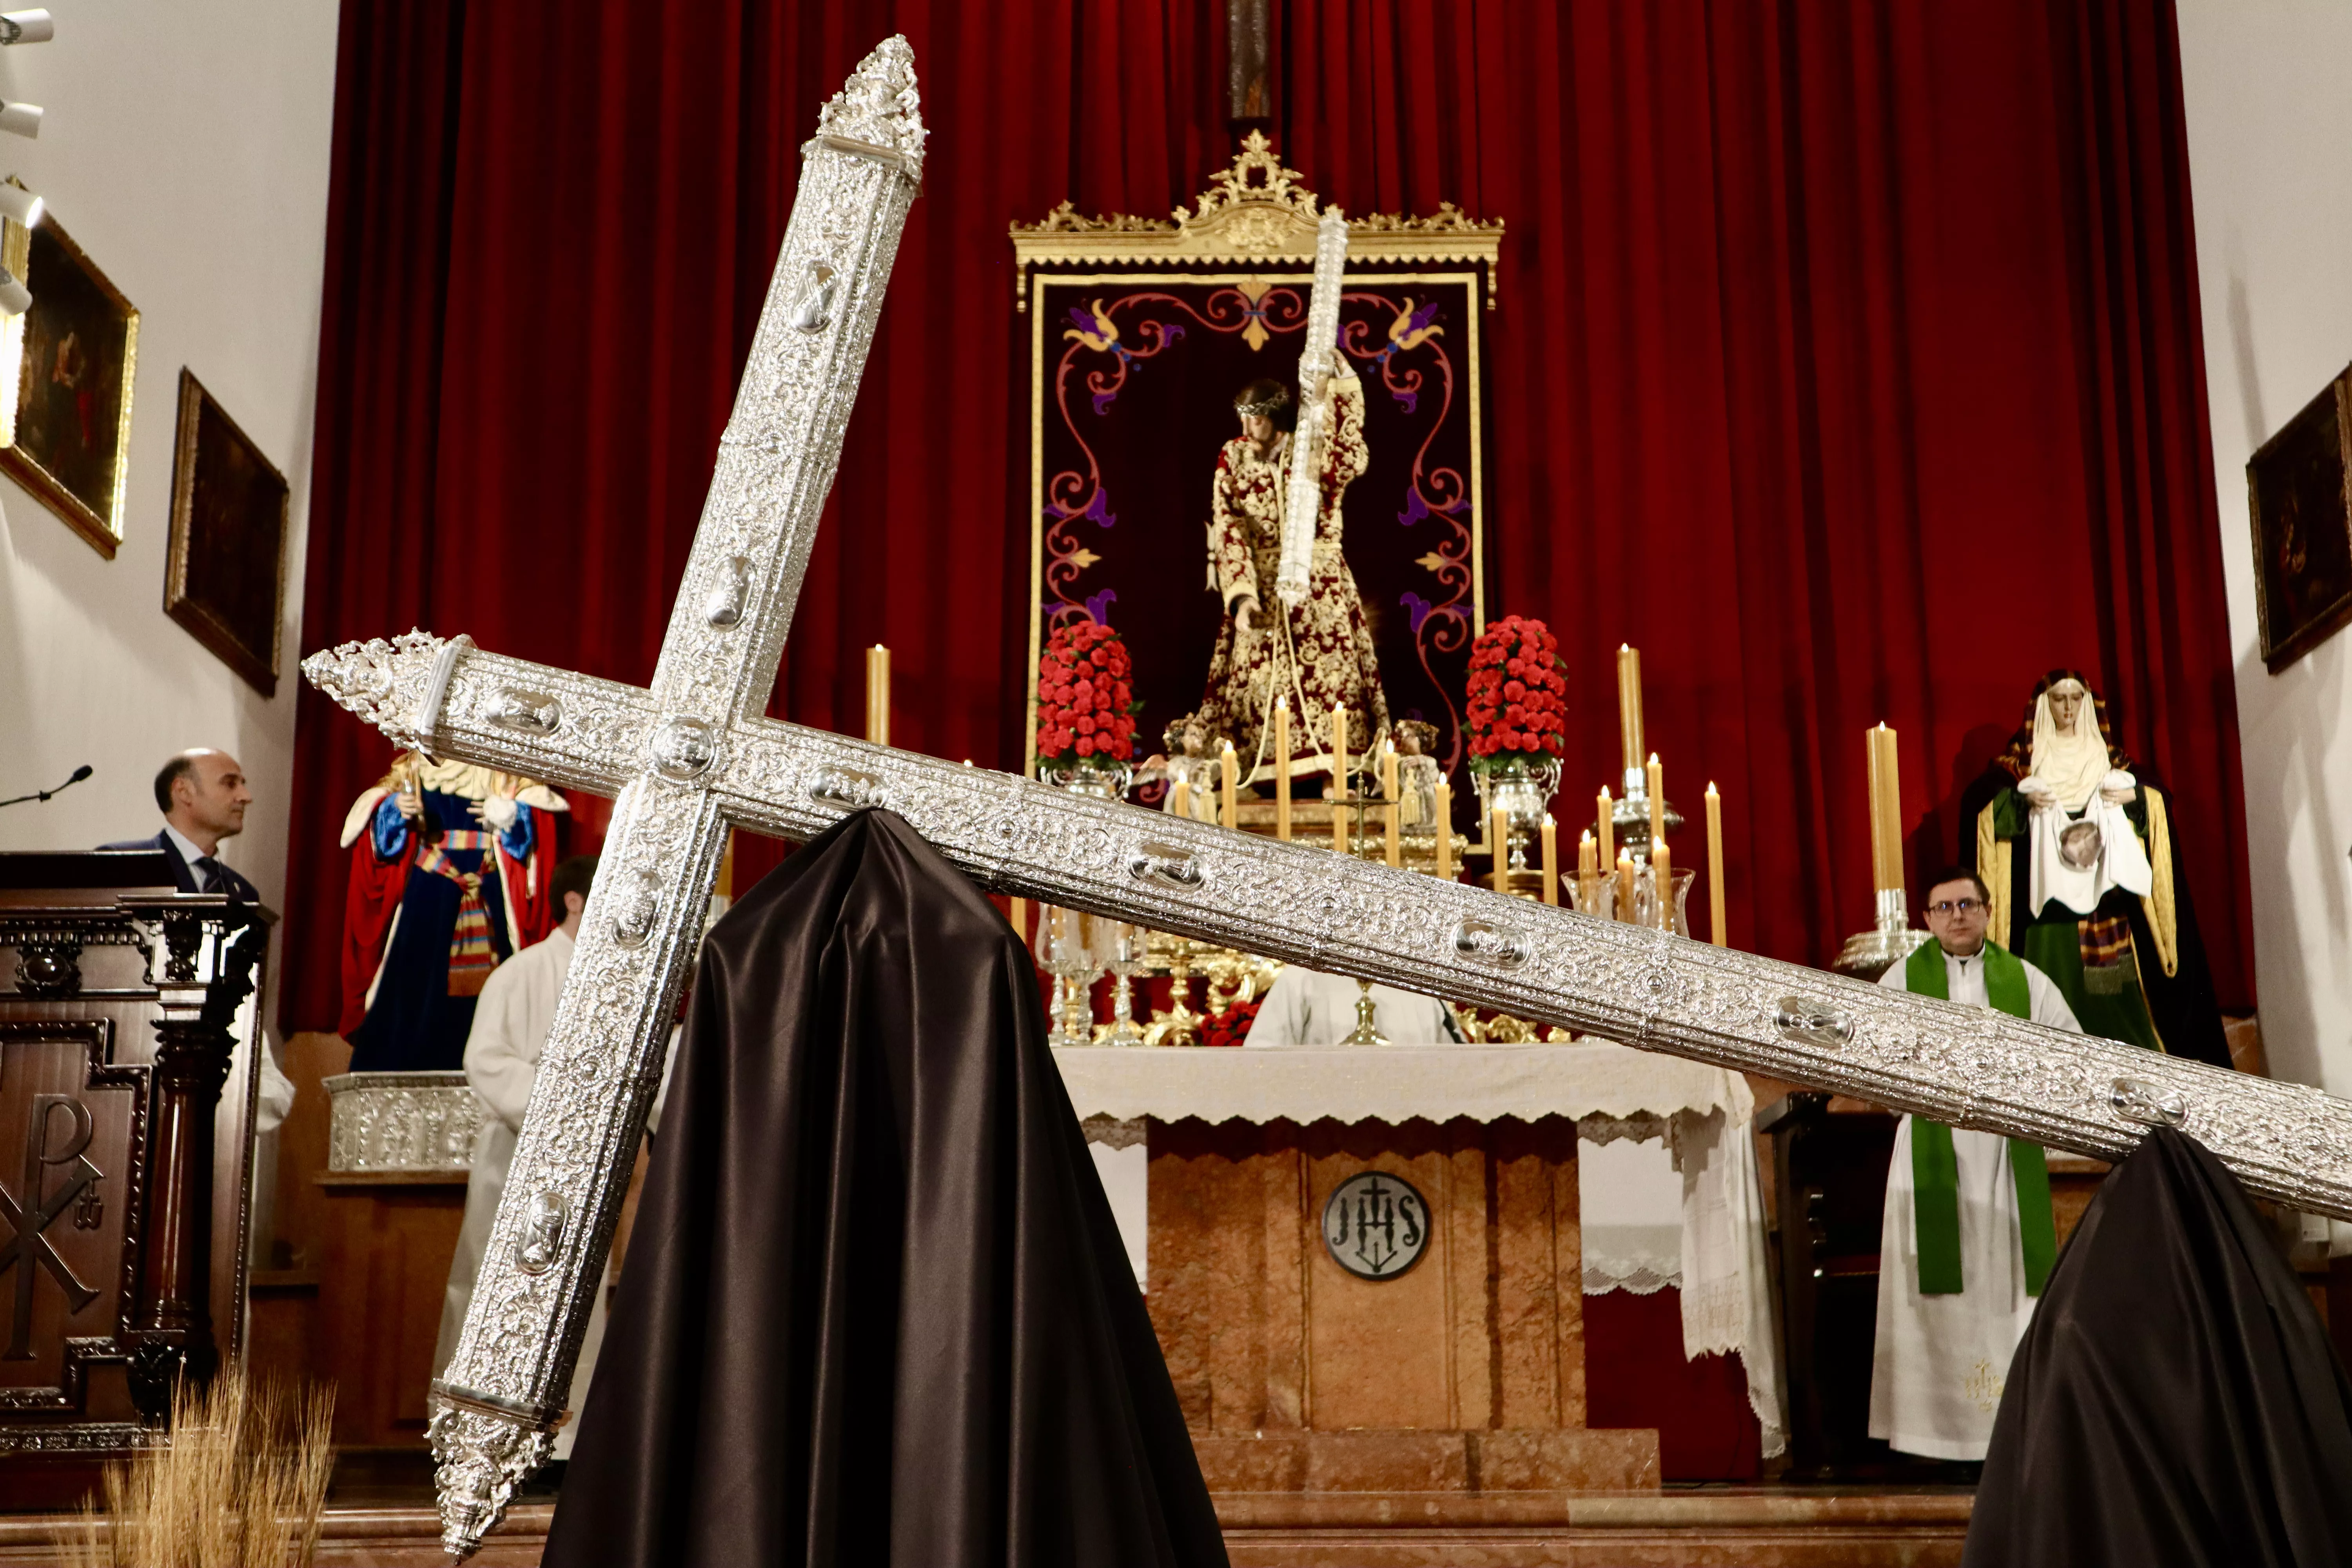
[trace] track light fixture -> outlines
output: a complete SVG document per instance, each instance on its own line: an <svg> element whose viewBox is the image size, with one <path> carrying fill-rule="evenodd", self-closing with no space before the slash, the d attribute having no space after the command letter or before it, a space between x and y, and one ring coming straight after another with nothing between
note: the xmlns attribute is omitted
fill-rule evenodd
<svg viewBox="0 0 2352 1568"><path fill-rule="evenodd" d="M0 47L47 42L54 37L54 26L51 15L45 7L0 13Z"/></svg>
<svg viewBox="0 0 2352 1568"><path fill-rule="evenodd" d="M0 102L0 131L29 138L37 138L44 111L39 106L18 102Z"/></svg>
<svg viewBox="0 0 2352 1568"><path fill-rule="evenodd" d="M41 197L20 185L12 184L0 184L0 216L29 229L37 224L44 211L44 203Z"/></svg>
<svg viewBox="0 0 2352 1568"><path fill-rule="evenodd" d="M0 316L20 316L29 310L33 298L28 289L5 268L0 268Z"/></svg>

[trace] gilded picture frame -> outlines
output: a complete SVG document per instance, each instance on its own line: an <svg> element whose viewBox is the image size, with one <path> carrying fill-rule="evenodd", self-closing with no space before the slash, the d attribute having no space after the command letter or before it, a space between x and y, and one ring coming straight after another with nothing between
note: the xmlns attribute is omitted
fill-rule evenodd
<svg viewBox="0 0 2352 1568"><path fill-rule="evenodd" d="M0 366L14 372L0 468L101 554L111 560L122 539L140 313L54 216L48 214L28 233L10 221L0 256L33 293L33 306L0 342Z"/></svg>
<svg viewBox="0 0 2352 1568"><path fill-rule="evenodd" d="M181 372L164 605L167 615L266 697L275 694L280 657L290 486L287 479L185 367Z"/></svg>
<svg viewBox="0 0 2352 1568"><path fill-rule="evenodd" d="M1182 633L1205 668L1214 596L1194 595L1216 441L1230 435L1226 399L1248 373L1286 377L1296 364L1321 203L1255 132L1229 167L1171 219L1081 216L1066 202L1036 225L1012 225L1016 310L1027 317L1029 534L1026 764L1034 773L1037 667L1046 633L1070 616L1100 617L1119 586L1180 595L1166 614L1127 622L1145 726L1137 754L1159 749L1159 727L1198 699L1199 670L1178 675L1134 637ZM1349 553L1373 623L1393 717L1433 720L1442 766L1459 747L1459 662L1485 622L1483 317L1496 307L1502 224L1476 222L1445 203L1434 217L1351 216L1341 331L1350 362L1367 379L1367 426L1377 463L1400 467L1367 475L1349 493ZM1214 429L1213 439L1192 430L1192 404L1172 425L1157 407L1140 435L1114 430L1129 399L1166 395L1154 380L1174 374ZM1186 540L1143 577L1114 560L1146 543L1138 528L1155 540ZM1163 469L1137 462L1157 434L1171 450ZM1185 367L1218 342L1233 364ZM1445 425L1444 461L1431 457L1431 425Z"/></svg>
<svg viewBox="0 0 2352 1568"><path fill-rule="evenodd" d="M2261 650L2269 672L2278 674L2352 621L2352 367L2348 367L2255 452L2247 466Z"/></svg>

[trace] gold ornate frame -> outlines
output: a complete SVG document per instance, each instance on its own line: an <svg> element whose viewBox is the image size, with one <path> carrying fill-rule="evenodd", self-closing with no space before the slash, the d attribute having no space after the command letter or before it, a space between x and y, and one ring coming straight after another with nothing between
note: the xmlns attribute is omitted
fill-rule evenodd
<svg viewBox="0 0 2352 1568"><path fill-rule="evenodd" d="M1189 209L1179 207L1168 220L1118 214L1089 219L1066 200L1038 224L1009 226L1015 255L1013 293L1016 310L1028 310L1027 276L1032 266L1045 263L1133 265L1184 271L1202 266L1266 262L1312 264L1320 204L1295 170L1285 169L1262 133L1253 131L1231 167L1217 175ZM1348 264L1351 270L1429 262L1467 262L1484 267L1487 309L1496 308L1502 221L1475 222L1449 202L1441 202L1437 215L1426 218L1377 214L1349 220Z"/></svg>
<svg viewBox="0 0 2352 1568"><path fill-rule="evenodd" d="M0 470L22 486L102 555L111 560L124 537L124 502L129 461L141 313L51 215L41 217L42 231L77 265L121 320L124 335L114 456L107 509L103 515L88 505L17 442L16 417L24 390L25 318L10 321L8 336L0 340L1 401L7 410L4 444L0 444ZM30 233L8 219L1 247L12 272L34 290L37 310L41 280L30 277Z"/></svg>
<svg viewBox="0 0 2352 1568"><path fill-rule="evenodd" d="M1300 281L1312 270L1321 205L1296 171L1284 167L1263 134L1253 131L1230 167L1219 173L1189 208L1178 207L1167 220L1120 214L1087 218L1066 199L1038 224L1013 224L1015 310L1030 315L1030 558L1024 773L1034 773L1035 689L1041 651L1044 538L1045 348L1049 315L1045 298L1048 268L1055 285L1131 281ZM1454 277L1483 275L1487 310L1497 308L1499 253L1506 225L1475 221L1447 201L1433 217L1374 215L1349 220L1348 278L1352 281L1419 281L1418 264L1455 263ZM1469 336L1467 404L1474 468L1483 473L1484 437L1479 335L1473 321ZM1471 526L1474 631L1484 631L1483 500L1475 488Z"/></svg>

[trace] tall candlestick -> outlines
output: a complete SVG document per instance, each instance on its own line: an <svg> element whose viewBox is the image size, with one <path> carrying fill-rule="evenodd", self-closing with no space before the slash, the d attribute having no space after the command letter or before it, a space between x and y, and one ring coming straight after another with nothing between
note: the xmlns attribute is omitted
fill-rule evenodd
<svg viewBox="0 0 2352 1568"><path fill-rule="evenodd" d="M1673 911L1674 889L1668 847L1663 837L1653 837L1650 862L1656 901L1657 923L1661 930L1674 930Z"/></svg>
<svg viewBox="0 0 2352 1568"><path fill-rule="evenodd" d="M1348 800L1348 715L1343 703L1332 710L1332 848L1344 855L1349 851L1349 839L1346 808Z"/></svg>
<svg viewBox="0 0 2352 1568"><path fill-rule="evenodd" d="M1286 843L1291 838L1291 767L1292 756L1289 708L1286 695L1276 699L1274 716L1276 772L1276 837Z"/></svg>
<svg viewBox="0 0 2352 1568"><path fill-rule="evenodd" d="M890 690L890 656L887 647L877 644L868 649L866 657L866 740L886 746L889 743Z"/></svg>
<svg viewBox="0 0 2352 1568"><path fill-rule="evenodd" d="M1556 907L1559 902L1559 875L1556 824L1552 816L1547 812L1541 826L1543 902Z"/></svg>
<svg viewBox="0 0 2352 1568"><path fill-rule="evenodd" d="M1710 932L1713 945L1727 946L1721 798L1714 783L1710 781L1706 793L1709 865Z"/></svg>
<svg viewBox="0 0 2352 1568"><path fill-rule="evenodd" d="M1190 787L1186 781L1179 779L1171 786L1171 814L1179 817L1190 816Z"/></svg>
<svg viewBox="0 0 2352 1568"><path fill-rule="evenodd" d="M1490 818L1490 840L1493 847L1492 888L1497 893L1508 891L1509 831L1508 815L1506 809L1498 807L1492 811Z"/></svg>
<svg viewBox="0 0 2352 1568"><path fill-rule="evenodd" d="M1640 768L1645 752L1639 651L1628 645L1622 645L1618 654L1618 671L1623 768L1629 773Z"/></svg>
<svg viewBox="0 0 2352 1568"><path fill-rule="evenodd" d="M1381 785L1386 803L1386 821L1385 858L1388 865L1394 867L1402 865L1400 832L1401 805L1398 794L1398 760L1393 746L1384 744L1381 754Z"/></svg>
<svg viewBox="0 0 2352 1568"><path fill-rule="evenodd" d="M1650 815L1650 836L1654 839L1663 839L1664 833L1664 805L1662 766L1656 753L1651 752L1646 763L1646 781Z"/></svg>
<svg viewBox="0 0 2352 1568"><path fill-rule="evenodd" d="M1612 812L1613 804L1610 789L1604 784L1598 793L1597 806L1598 856L1600 866L1605 869L1612 866L1615 858Z"/></svg>
<svg viewBox="0 0 2352 1568"><path fill-rule="evenodd" d="M1221 749L1220 817L1222 826L1229 829L1238 827L1237 799L1237 756L1231 740L1223 742Z"/></svg>
<svg viewBox="0 0 2352 1568"><path fill-rule="evenodd" d="M1435 785L1435 874L1440 879L1450 881L1454 878L1451 826L1451 787L1442 775Z"/></svg>

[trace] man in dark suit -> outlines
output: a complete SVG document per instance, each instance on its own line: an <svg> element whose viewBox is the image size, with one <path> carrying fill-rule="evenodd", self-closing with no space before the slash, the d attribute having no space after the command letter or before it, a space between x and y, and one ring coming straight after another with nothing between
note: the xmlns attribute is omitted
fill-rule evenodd
<svg viewBox="0 0 2352 1568"><path fill-rule="evenodd" d="M248 880L215 858L221 841L242 831L246 808L253 800L238 763L226 752L200 747L174 756L158 772L153 795L165 820L163 831L152 838L121 841L100 846L106 849L162 849L172 862L180 891L224 893L239 901L259 902L257 891Z"/></svg>

